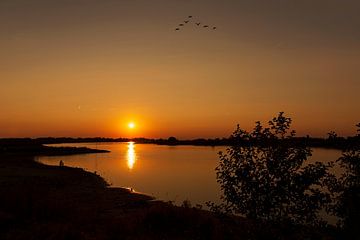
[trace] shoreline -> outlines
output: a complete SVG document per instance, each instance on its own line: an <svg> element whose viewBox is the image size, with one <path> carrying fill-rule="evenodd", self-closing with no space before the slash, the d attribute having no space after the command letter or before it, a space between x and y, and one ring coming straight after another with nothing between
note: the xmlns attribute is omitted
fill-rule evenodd
<svg viewBox="0 0 360 240"><path fill-rule="evenodd" d="M42 148L38 145L24 146L17 145L12 151L5 152L3 147L0 153L0 195L0 239L81 239L139 239L248 239L261 235L266 236L266 232L270 231L278 235L294 239L302 236L295 232L288 233L282 232L281 228L262 222L255 222L241 217L220 215L187 205L177 206L155 199L145 194L133 192L125 188L113 188L99 175L82 169L63 166L50 166L35 161L36 151ZM328 236L325 229L308 229L304 227L298 227L295 229L307 232L311 235ZM55 151L51 154L76 154L75 148L70 148L68 153L64 147L61 151L51 147L41 153ZM86 153L99 152L94 149L86 149ZM85 150L78 150L78 154L84 154ZM27 149L21 152L19 149Z"/></svg>
<svg viewBox="0 0 360 240"><path fill-rule="evenodd" d="M228 147L236 143L238 145L240 144L244 146L256 145L258 143L254 142L231 138L221 138L209 139L201 138L189 140L179 140L174 137L170 137L167 139L129 138L104 138L100 137L84 138L72 138L64 137L60 138L47 137L43 138L15 138L5 139L7 138L0 139L0 145L4 142L31 142L37 144L55 144L78 143L106 143L129 142L131 141L140 144L151 144L173 146L210 146L208 147L224 146ZM319 148L343 150L356 144L355 137L338 137L334 139L317 138L307 137L296 137L290 141L286 140L287 144L296 145L301 145L313 148Z"/></svg>
<svg viewBox="0 0 360 240"><path fill-rule="evenodd" d="M152 145L163 146L183 146L204 147L211 147L209 148L218 147L230 147L233 145L220 145L222 144L216 145L210 145L192 144L188 144L184 143L172 144L150 143L131 141L111 141L91 142L92 141L87 142L83 142L79 141L81 142L69 142L49 143L44 145L54 146L64 144L97 144L102 145L100 144L115 143L126 143L133 142L136 144ZM307 146L311 149L322 149L335 150L342 151L345 149L342 147L320 146ZM107 150L98 150L100 151L109 152L111 152ZM75 153L73 154L77 154L79 153ZM243 146L246 147L246 145ZM92 149L95 150L97 149ZM92 153L91 151L90 154ZM92 152L95 153L97 152ZM98 152L101 153L103 152Z"/></svg>

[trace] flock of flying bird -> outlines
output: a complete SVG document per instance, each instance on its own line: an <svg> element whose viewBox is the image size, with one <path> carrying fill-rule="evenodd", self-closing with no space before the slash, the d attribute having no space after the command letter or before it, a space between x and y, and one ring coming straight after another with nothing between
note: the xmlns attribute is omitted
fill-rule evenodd
<svg viewBox="0 0 360 240"><path fill-rule="evenodd" d="M182 22L184 23L180 23L175 29L175 31L177 31L181 30L181 27L183 27L187 24L191 23L191 21L193 18L194 17L190 15L187 19ZM199 27L207 28L211 28L212 30L216 30L217 28L216 26L212 26L212 27L208 25L203 24L200 22L194 22L196 26L197 25Z"/></svg>

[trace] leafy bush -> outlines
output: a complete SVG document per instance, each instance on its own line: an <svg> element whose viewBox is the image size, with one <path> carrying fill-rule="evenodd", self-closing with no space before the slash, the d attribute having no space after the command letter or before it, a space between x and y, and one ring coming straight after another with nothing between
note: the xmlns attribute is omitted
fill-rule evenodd
<svg viewBox="0 0 360 240"><path fill-rule="evenodd" d="M337 186L338 200L334 209L335 214L341 219L340 224L339 224L346 233L350 239L354 236L360 234L360 230L358 226L360 225L360 205L359 207L360 199L360 123L357 124L358 130L357 129L358 134L353 138L353 142L343 151L342 156L338 160L341 166L344 170L343 174L337 183L339 185Z"/></svg>
<svg viewBox="0 0 360 240"><path fill-rule="evenodd" d="M295 131L290 131L291 119L284 116L284 112L280 112L277 117L268 122L269 127L263 127L260 122L257 122L252 132L248 132L238 127L232 135L233 145L227 149L227 153L220 152L220 165L216 168L217 180L220 184L222 193L221 199L223 203L219 205L209 204L212 209L236 214L240 214L252 219L262 219L277 222L287 222L312 225L324 223L318 216L318 212L331 201L331 194L323 189L326 187L326 179L330 176L328 170L332 165L319 162L311 164L306 162L311 153L311 149L304 144L294 141Z"/></svg>

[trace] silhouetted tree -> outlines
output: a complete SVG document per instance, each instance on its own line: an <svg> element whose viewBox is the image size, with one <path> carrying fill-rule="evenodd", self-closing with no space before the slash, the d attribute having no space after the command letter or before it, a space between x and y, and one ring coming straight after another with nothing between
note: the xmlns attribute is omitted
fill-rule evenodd
<svg viewBox="0 0 360 240"><path fill-rule="evenodd" d="M311 164L304 164L311 154L311 149L300 143L294 144L295 131L290 131L291 119L284 116L282 111L278 116L269 121L269 127L263 127L260 122L257 122L252 132L248 132L238 127L232 135L233 145L227 149L227 154L220 152L220 165L216 168L217 180L220 184L223 193L221 197L223 203L219 205L210 204L213 210L219 210L237 214L241 214L253 219L263 219L276 222L288 222L304 224L316 224L324 222L316 215L331 199L329 193L319 190L324 187L330 165L318 162Z"/></svg>
<svg viewBox="0 0 360 240"><path fill-rule="evenodd" d="M341 218L340 225L346 233L348 238L350 239L354 236L360 236L360 230L359 228L360 224L360 156L360 123L356 125L358 127L357 131L357 135L355 136L354 141L348 148L343 151L342 156L338 160L341 166L344 170L344 172L340 179L338 183L339 185L338 193L339 193L338 201L335 207L335 212L337 216Z"/></svg>
<svg viewBox="0 0 360 240"><path fill-rule="evenodd" d="M330 131L328 134L328 140L335 140L338 136L335 131Z"/></svg>
<svg viewBox="0 0 360 240"><path fill-rule="evenodd" d="M178 142L177 138L176 138L172 136L170 137L169 137L167 141L169 143L167 144L174 145Z"/></svg>

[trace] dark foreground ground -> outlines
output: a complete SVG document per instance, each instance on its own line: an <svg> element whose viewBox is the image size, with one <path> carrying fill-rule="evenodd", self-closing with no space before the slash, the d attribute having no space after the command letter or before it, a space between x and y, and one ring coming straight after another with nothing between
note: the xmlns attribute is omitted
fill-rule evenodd
<svg viewBox="0 0 360 240"><path fill-rule="evenodd" d="M34 161L34 155L73 154L77 153L77 149L61 150L41 147L37 145L26 150L17 148L11 150L2 148L0 152L0 239L35 239L67 239L167 239L334 239L330 229L318 230L297 227L271 226L269 224L255 223L239 217L222 216L188 206L177 207L167 203L156 201L149 196L133 193L125 189L107 187L107 183L98 175L76 168L47 166ZM80 149L79 153L91 153L89 149Z"/></svg>

